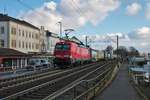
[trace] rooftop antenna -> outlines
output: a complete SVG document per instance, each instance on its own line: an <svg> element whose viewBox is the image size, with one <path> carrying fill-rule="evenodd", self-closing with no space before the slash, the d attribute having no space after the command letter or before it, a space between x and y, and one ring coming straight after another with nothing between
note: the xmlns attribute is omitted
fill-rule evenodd
<svg viewBox="0 0 150 100"><path fill-rule="evenodd" d="M4 15L8 13L5 12L7 11L6 6L4 6L3 13Z"/></svg>

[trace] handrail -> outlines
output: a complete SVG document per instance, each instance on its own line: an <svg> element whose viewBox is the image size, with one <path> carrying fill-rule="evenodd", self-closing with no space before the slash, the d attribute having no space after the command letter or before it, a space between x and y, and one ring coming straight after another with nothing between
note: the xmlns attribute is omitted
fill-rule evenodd
<svg viewBox="0 0 150 100"><path fill-rule="evenodd" d="M82 80L74 84L70 87L67 88L61 92L57 91L59 92L55 92L55 93L50 95L43 99L41 100L52 100L60 96L66 92L72 89L83 82L89 82L95 80L99 77L106 73L108 71L112 69L113 68L110 68L108 69L96 77L93 78L88 80ZM100 69L98 68L97 69L93 71L88 74L89 75L98 70ZM105 66L107 65L104 65L100 67L100 68ZM109 62L108 64L110 64Z"/></svg>
<svg viewBox="0 0 150 100"><path fill-rule="evenodd" d="M49 81L47 82L36 86L22 91L11 95L1 99L6 100L7 100L11 98L11 99L16 97L17 96L21 96L22 95L33 91L39 89L44 86L55 83L56 81L67 77L80 72L91 68L89 66L88 68L80 70L76 72L70 74L63 77L58 78L51 81ZM69 71L73 71L73 69L72 69L65 71L59 73L65 73ZM83 67L84 68L86 65ZM79 68L74 68L77 69ZM58 74L57 72L56 74ZM48 75L47 77L49 77ZM105 64L104 63L104 65L105 65ZM31 79L31 81L32 81L32 80Z"/></svg>
<svg viewBox="0 0 150 100"><path fill-rule="evenodd" d="M100 82L96 84L95 86L90 88L86 91L81 94L74 99L75 100L81 99L79 98L85 95L91 91L92 90L99 85L99 83L102 83L103 83L105 79L109 76L109 72L106 76L99 81Z"/></svg>

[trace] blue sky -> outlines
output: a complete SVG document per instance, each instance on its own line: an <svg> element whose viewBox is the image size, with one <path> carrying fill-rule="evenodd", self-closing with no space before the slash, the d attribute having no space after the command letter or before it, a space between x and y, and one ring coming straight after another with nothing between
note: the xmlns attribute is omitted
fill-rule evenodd
<svg viewBox="0 0 150 100"><path fill-rule="evenodd" d="M128 16L125 14L125 10L126 6L134 2L134 1L138 1L141 5L145 6L146 5L146 1L144 0L127 0L125 3L125 0L124 1L116 11L110 13L109 16L105 17L107 18L98 24L99 25L94 26L90 24L88 24L78 29L77 28L77 32L86 33L105 33L120 32L127 33L134 30L135 29L144 26L150 26L150 21L145 18L144 17L144 11L141 11L136 17L134 16ZM4 12L4 8L6 9L6 13L11 16L16 17L18 16L20 12L25 11L25 12L30 10L30 9L22 5L17 1L19 0L0 0L0 12L2 13ZM41 7L44 2L48 2L53 0L22 0L24 3L35 9L36 8ZM60 2L60 0L54 0L52 1L59 2Z"/></svg>
<svg viewBox="0 0 150 100"><path fill-rule="evenodd" d="M55 26L53 25L55 24L47 24L50 23L55 23L59 17L63 18L62 22L64 22L64 29L69 27L66 26L72 27L76 30L75 32L77 36L82 35L105 35L109 33L112 34L120 33L124 35L128 35L128 34L133 32L135 36L141 34L138 32L143 32L142 29L144 29L148 30L150 27L150 18L146 18L146 9L149 9L148 8L147 4L150 3L150 1L148 0L111 0L115 3L110 4L109 0L105 0L109 2L104 3L106 7L107 11L103 11L103 9L96 9L96 7L93 7L94 2L90 2L95 0L86 0L89 2L87 3L81 2L83 0L76 0L82 3L81 4L81 6L77 1L76 3L71 0L19 0L33 9L26 7L18 2L18 0L0 0L0 12L2 13L4 12L4 8L6 9L6 13L11 16L20 18L20 15L25 20L32 23L32 24L39 25L37 22L41 16L34 14L38 12L34 11L37 10L42 11L46 9L43 7L47 7L51 11L49 12L44 12L47 13L53 13L47 15L50 16L49 22L45 24L46 20L44 16L43 18L44 20L41 19L39 20L43 22L43 26L44 25L48 25L45 27ZM133 46L134 46L140 49L143 48L147 51L150 50L150 48L145 47L145 48L135 44L132 38L131 38ZM81 21L83 23L80 23L74 22L74 19L78 19L78 17L83 17ZM75 14L70 14L72 13L67 10L72 8L69 6L74 6L75 12L71 11ZM127 9L128 6L130 6L130 10L135 9L134 12L128 12ZM69 17L64 14L61 15L62 12L68 13ZM91 14L90 18L86 18L88 14ZM92 9L95 13L95 14L89 11ZM140 43L142 39L140 37L139 39L139 43ZM136 6L133 7L132 5L135 4L136 2ZM101 3L103 2L99 2L99 5L103 4ZM97 16L96 15L97 13L101 14ZM56 16L57 19L56 19L52 17ZM147 42L148 41L144 41L144 43L146 44ZM150 47L150 44L145 45ZM35 17L38 17L36 21ZM127 45L124 42L123 45ZM82 6L83 8L85 10L82 10ZM103 1L104 0L99 0L99 1ZM71 5L69 4L74 4L75 5ZM68 19L71 19L69 22ZM59 26L55 25L56 27L58 27ZM89 13L85 13L85 12L89 12ZM130 38L130 34L128 37ZM73 19L70 18L74 17ZM84 5L86 4L87 6ZM100 18L95 18L98 17ZM142 28L145 27L147 28Z"/></svg>

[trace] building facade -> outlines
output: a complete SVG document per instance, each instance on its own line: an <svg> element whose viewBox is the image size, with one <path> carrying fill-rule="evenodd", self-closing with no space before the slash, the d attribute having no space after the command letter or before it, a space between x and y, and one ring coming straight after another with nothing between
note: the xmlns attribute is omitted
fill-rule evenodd
<svg viewBox="0 0 150 100"><path fill-rule="evenodd" d="M26 22L18 19L16 19L6 15L0 14L0 47L3 48L9 48L17 50L25 53L34 52L41 52L42 48L41 45L41 41L45 41L46 40L42 40L47 38L44 38L43 29L42 31L38 28L29 23Z"/></svg>
<svg viewBox="0 0 150 100"><path fill-rule="evenodd" d="M8 48L0 48L0 72L3 71L10 71L26 67L27 66L27 62L29 57L28 54L20 52L16 50Z"/></svg>
<svg viewBox="0 0 150 100"><path fill-rule="evenodd" d="M46 32L43 25L42 27L41 25L40 32L40 52L47 52L46 46L47 40L46 36Z"/></svg>
<svg viewBox="0 0 150 100"><path fill-rule="evenodd" d="M47 52L51 54L52 55L53 55L55 46L58 41L60 41L58 34L47 31L46 32L46 38L47 38L46 42L47 40L46 44L46 48Z"/></svg>

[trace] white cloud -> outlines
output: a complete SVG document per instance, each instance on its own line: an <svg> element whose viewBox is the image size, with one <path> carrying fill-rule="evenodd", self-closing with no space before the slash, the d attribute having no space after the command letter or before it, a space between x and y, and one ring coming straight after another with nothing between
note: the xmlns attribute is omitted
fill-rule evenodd
<svg viewBox="0 0 150 100"><path fill-rule="evenodd" d="M103 50L101 49L105 49L108 45L112 45L115 49L116 47L116 40L117 42L116 37L118 34L119 38L119 44L120 46L124 46L128 47L132 46L141 51L146 51L146 52L150 51L150 41L149 43L150 39L149 41L150 37L150 27L142 26L144 27L141 27L137 29L136 29L132 32L128 33L130 34L118 32L114 33L97 34L92 34L88 35L90 40L91 38L93 42L94 41L95 42L90 43L93 48ZM85 35L80 36L77 38L79 38L83 41L85 41Z"/></svg>
<svg viewBox="0 0 150 100"><path fill-rule="evenodd" d="M103 50L101 49L105 49L108 45L112 45L115 49L117 45L116 46L117 42L117 34L119 37L119 41L120 43L118 44L127 46L127 43L131 42L131 41L127 34L119 32L115 33L108 33L101 35L103 34L89 34L88 37L88 41L92 40L92 41L88 43L92 46L92 48ZM77 37L84 42L85 40L85 35L83 35L81 36Z"/></svg>
<svg viewBox="0 0 150 100"><path fill-rule="evenodd" d="M142 8L141 5L135 2L136 3L132 3L132 4L127 6L126 9L126 13L129 15L133 16L137 14Z"/></svg>
<svg viewBox="0 0 150 100"><path fill-rule="evenodd" d="M49 2L45 2L40 8L35 8L37 9L26 12L20 14L19 16L23 19L30 22L35 25L40 26L42 25L46 27L46 29L47 29L53 32L58 32L59 28L57 24L55 24L59 21L62 21L64 30L66 28L78 28L85 25L88 22L94 25L96 25L103 20L109 15L109 12L111 12L118 8L120 4L120 1L118 0L62 0L58 3L57 3L53 1Z"/></svg>
<svg viewBox="0 0 150 100"><path fill-rule="evenodd" d="M140 36L138 37L145 38L150 38L150 27L144 27L137 29L137 34Z"/></svg>
<svg viewBox="0 0 150 100"><path fill-rule="evenodd" d="M142 27L137 29L130 33L129 32L129 36L132 38L139 39L149 39L150 37L150 27L144 26Z"/></svg>
<svg viewBox="0 0 150 100"><path fill-rule="evenodd" d="M50 10L55 11L57 6L58 5L54 2L52 1L50 2L44 3L45 8L49 9Z"/></svg>
<svg viewBox="0 0 150 100"><path fill-rule="evenodd" d="M144 51L145 50L146 51L150 51L150 41L149 43L150 35L150 27L144 26L140 28L139 28L128 34L129 37L133 46L137 47L138 49Z"/></svg>
<svg viewBox="0 0 150 100"><path fill-rule="evenodd" d="M146 12L145 15L146 13L146 18L150 20L150 3L147 4Z"/></svg>

